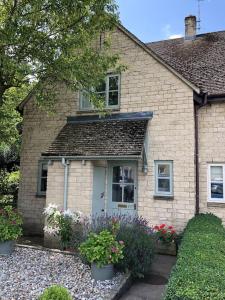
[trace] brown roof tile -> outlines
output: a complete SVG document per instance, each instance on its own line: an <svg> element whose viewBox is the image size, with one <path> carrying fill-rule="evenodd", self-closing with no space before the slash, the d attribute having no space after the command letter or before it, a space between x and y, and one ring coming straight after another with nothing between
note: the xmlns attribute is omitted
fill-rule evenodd
<svg viewBox="0 0 225 300"><path fill-rule="evenodd" d="M63 128L46 153L41 154L47 156L93 156L97 157L104 156L129 156L133 155L137 156L141 155L143 146L146 128L148 120L111 120L103 121L67 123Z"/></svg>
<svg viewBox="0 0 225 300"><path fill-rule="evenodd" d="M201 91L210 95L214 95L225 94L225 30L220 32L209 33L197 35L195 40L190 41L183 38L162 41L150 43L146 45L164 60L169 65L182 75L185 78L201 89Z"/></svg>

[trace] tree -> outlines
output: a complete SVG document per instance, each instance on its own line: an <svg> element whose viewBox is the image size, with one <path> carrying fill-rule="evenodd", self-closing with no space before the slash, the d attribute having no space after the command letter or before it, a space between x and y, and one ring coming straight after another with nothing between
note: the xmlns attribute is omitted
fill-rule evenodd
<svg viewBox="0 0 225 300"><path fill-rule="evenodd" d="M113 55L109 50L108 38L102 38L104 33L111 31L118 20L117 7L114 0L0 0L0 107L4 106L10 89L15 88L19 89L30 82L36 83L34 89L37 101L41 104L49 105L55 101L56 95L54 94L56 82L64 82L70 89L77 90L81 88L89 90L99 82L104 77L107 70L115 68L118 63L118 55Z"/></svg>

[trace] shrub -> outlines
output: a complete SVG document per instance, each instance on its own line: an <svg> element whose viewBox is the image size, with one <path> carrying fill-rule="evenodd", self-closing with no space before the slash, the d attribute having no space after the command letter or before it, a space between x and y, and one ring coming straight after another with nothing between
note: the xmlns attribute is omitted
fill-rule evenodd
<svg viewBox="0 0 225 300"><path fill-rule="evenodd" d="M55 285L45 289L45 290L41 296L40 295L39 300L72 300L72 298L69 293L67 289L63 287Z"/></svg>
<svg viewBox="0 0 225 300"><path fill-rule="evenodd" d="M197 299L220 300L225 299L225 285L224 281L225 275L225 230L220 219L211 214L200 214L189 221L189 222L184 232L184 234L178 255L177 263L172 272L168 285L165 300L199 300Z"/></svg>
<svg viewBox="0 0 225 300"><path fill-rule="evenodd" d="M45 208L44 213L46 217L47 224L44 228L44 231L50 234L59 236L62 247L64 249L70 248L72 239L74 225L76 225L80 223L81 219L81 213L79 212L72 212L68 209L64 211L63 210L59 210L57 205L51 204L49 206Z"/></svg>
<svg viewBox="0 0 225 300"><path fill-rule="evenodd" d="M132 276L140 278L150 273L151 264L154 254L154 238L151 231L147 228L141 224L136 223L135 223L122 226L121 227L117 236L118 239L124 241L125 248L124 249L124 259L117 264L117 268L123 271L129 270Z"/></svg>
<svg viewBox="0 0 225 300"><path fill-rule="evenodd" d="M166 224L162 224L160 225L156 225L154 228L156 236L156 238L162 242L166 243L170 243L174 241L176 238L176 232L173 226L167 226Z"/></svg>
<svg viewBox="0 0 225 300"><path fill-rule="evenodd" d="M22 223L22 219L21 217L16 210L17 209L12 208L12 206L4 206L6 207L0 209L0 241L4 241L15 240L22 235L22 226L21 228Z"/></svg>
<svg viewBox="0 0 225 300"><path fill-rule="evenodd" d="M123 254L124 242L122 241L116 241L116 235L119 228L119 224L115 221L112 225L112 232L105 230L102 231L98 234L91 232L88 237L88 238L79 248L80 252L89 263L96 263L100 267L109 264L114 264L123 258Z"/></svg>

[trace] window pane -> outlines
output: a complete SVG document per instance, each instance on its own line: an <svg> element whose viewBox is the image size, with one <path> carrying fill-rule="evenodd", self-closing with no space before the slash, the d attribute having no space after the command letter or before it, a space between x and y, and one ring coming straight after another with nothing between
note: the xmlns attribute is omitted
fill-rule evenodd
<svg viewBox="0 0 225 300"><path fill-rule="evenodd" d="M223 167L221 166L211 166L211 181L222 181L223 179Z"/></svg>
<svg viewBox="0 0 225 300"><path fill-rule="evenodd" d="M92 105L90 101L89 100L89 94L86 92L82 92L81 97L81 108L84 109L88 109L92 108Z"/></svg>
<svg viewBox="0 0 225 300"><path fill-rule="evenodd" d="M125 186L124 187L124 202L126 202L133 203L134 201L134 185L127 185Z"/></svg>
<svg viewBox="0 0 225 300"><path fill-rule="evenodd" d="M48 167L47 162L46 164L42 164L41 177L47 177L47 171Z"/></svg>
<svg viewBox="0 0 225 300"><path fill-rule="evenodd" d="M47 177L45 178L41 178L41 192L46 192L47 188Z"/></svg>
<svg viewBox="0 0 225 300"><path fill-rule="evenodd" d="M118 76L112 76L114 77L109 77L109 90L118 90L118 80L119 82L118 78L119 80Z"/></svg>
<svg viewBox="0 0 225 300"><path fill-rule="evenodd" d="M123 178L122 179L122 174L123 170L122 167L118 166L114 166L116 167L113 167L113 182L115 183L119 183L121 182Z"/></svg>
<svg viewBox="0 0 225 300"><path fill-rule="evenodd" d="M133 168L131 167L126 167L125 165L124 170L124 183L134 183L134 179Z"/></svg>
<svg viewBox="0 0 225 300"><path fill-rule="evenodd" d="M170 165L168 164L159 164L158 167L158 176L161 177L169 177L170 175Z"/></svg>
<svg viewBox="0 0 225 300"><path fill-rule="evenodd" d="M122 202L122 186L118 184L113 184L112 187L112 201L115 202Z"/></svg>
<svg viewBox="0 0 225 300"><path fill-rule="evenodd" d="M109 97L108 104L109 106L118 105L118 93L117 91L115 92L109 92Z"/></svg>
<svg viewBox="0 0 225 300"><path fill-rule="evenodd" d="M170 192L170 180L168 179L158 179L158 192Z"/></svg>
<svg viewBox="0 0 225 300"><path fill-rule="evenodd" d="M223 183L211 183L211 198L223 198Z"/></svg>
<svg viewBox="0 0 225 300"><path fill-rule="evenodd" d="M101 81L100 83L96 88L96 92L105 92L106 88L106 81L104 80L105 81Z"/></svg>

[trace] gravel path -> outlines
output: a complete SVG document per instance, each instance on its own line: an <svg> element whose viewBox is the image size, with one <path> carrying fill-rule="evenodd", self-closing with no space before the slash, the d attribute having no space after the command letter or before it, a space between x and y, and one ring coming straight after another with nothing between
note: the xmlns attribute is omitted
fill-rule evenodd
<svg viewBox="0 0 225 300"><path fill-rule="evenodd" d="M123 275L119 274L111 281L107 281L95 283L91 278L90 272L90 268L82 263L77 257L46 251L22 248L16 248L15 252L9 257L0 257L0 300L36 300L46 287L50 286L53 284L59 284L69 289L70 292L74 299L81 300L100 300L104 299L111 289L120 284Z"/></svg>

